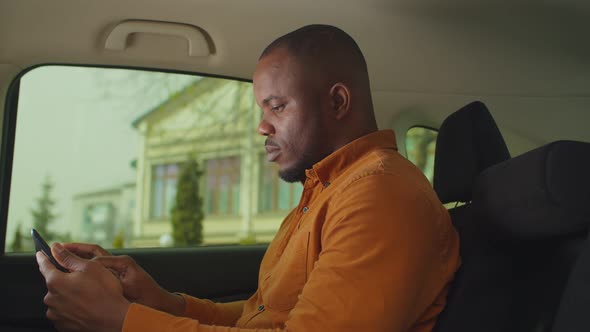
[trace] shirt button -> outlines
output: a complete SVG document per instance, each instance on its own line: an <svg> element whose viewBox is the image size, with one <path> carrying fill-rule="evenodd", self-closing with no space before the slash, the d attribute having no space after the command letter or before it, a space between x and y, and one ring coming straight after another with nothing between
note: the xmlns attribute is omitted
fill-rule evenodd
<svg viewBox="0 0 590 332"><path fill-rule="evenodd" d="M303 213L307 213L309 209L308 208L306 205L305 207L303 207L302 211Z"/></svg>
<svg viewBox="0 0 590 332"><path fill-rule="evenodd" d="M262 312L263 310L264 312L265 306L263 305L259 305L258 307L258 311Z"/></svg>
<svg viewBox="0 0 590 332"><path fill-rule="evenodd" d="M324 185L325 188L328 188L330 186L330 182L325 182Z"/></svg>

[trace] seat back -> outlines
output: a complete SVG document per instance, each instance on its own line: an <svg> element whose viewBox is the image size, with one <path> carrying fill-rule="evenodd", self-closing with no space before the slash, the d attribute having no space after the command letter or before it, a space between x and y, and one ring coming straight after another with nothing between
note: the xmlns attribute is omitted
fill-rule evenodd
<svg viewBox="0 0 590 332"><path fill-rule="evenodd" d="M587 238L583 248L571 272L561 299L557 313L554 322L552 332L571 332L586 331L590 330L590 321L588 318L588 308L590 308L590 238ZM588 221L590 224L590 216L588 216Z"/></svg>
<svg viewBox="0 0 590 332"><path fill-rule="evenodd" d="M569 332L586 331L590 330L590 321L588 318L588 308L590 308L590 238L587 238L575 263L570 273L564 290L562 294L558 310L556 314L552 331L555 332ZM577 154L575 169L570 174L576 181L576 186L574 202L577 208L569 208L576 213L574 220L582 225L590 225L590 177L588 173L590 169L590 144L586 143L578 143L580 151Z"/></svg>
<svg viewBox="0 0 590 332"><path fill-rule="evenodd" d="M550 330L559 300L569 273L586 235L587 226L580 198L584 183L579 176L588 177L587 170L590 165L586 163L586 170L581 169L577 160L588 148L585 143L563 141L550 144L486 169L479 176L474 187L472 201L471 222L464 224L462 241L463 251L461 273L455 281L449 297L448 305L437 326L437 331L499 331L538 332Z"/></svg>
<svg viewBox="0 0 590 332"><path fill-rule="evenodd" d="M485 270L485 266L479 269L476 261L482 257L487 261L494 263L489 266L497 266L503 262L495 250L491 250L485 241L486 236L473 226L472 196L474 181L481 172L491 166L510 158L506 144L494 120L485 105L480 102L472 102L448 117L441 126L437 139L434 172L434 187L442 203L464 202L464 205L450 209L449 213L460 238L460 253L463 263L455 276L455 280L451 286L447 306L440 316L434 330L439 332L456 331L483 331L479 322L469 319L480 314L479 308L496 295L492 290L485 297L472 293L467 289L456 285L470 284L481 282L488 284L492 282L485 279L493 275Z"/></svg>

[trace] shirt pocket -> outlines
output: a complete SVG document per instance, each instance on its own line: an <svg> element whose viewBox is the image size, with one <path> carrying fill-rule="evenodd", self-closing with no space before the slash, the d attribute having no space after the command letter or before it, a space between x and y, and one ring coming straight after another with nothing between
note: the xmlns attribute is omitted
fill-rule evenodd
<svg viewBox="0 0 590 332"><path fill-rule="evenodd" d="M296 232L290 240L279 260L273 269L271 273L264 282L263 299L269 309L281 311L293 309L306 282L308 251L310 232Z"/></svg>

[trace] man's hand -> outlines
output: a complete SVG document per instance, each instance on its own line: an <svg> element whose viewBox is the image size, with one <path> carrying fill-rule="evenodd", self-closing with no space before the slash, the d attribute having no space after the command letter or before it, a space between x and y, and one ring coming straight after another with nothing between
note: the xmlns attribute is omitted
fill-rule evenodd
<svg viewBox="0 0 590 332"><path fill-rule="evenodd" d="M101 256L93 259L117 274L124 290L124 294L127 299L174 315L180 316L184 313L185 307L184 299L180 296L169 292L159 286L149 274L142 268L129 256Z"/></svg>
<svg viewBox="0 0 590 332"><path fill-rule="evenodd" d="M124 319L130 304L128 300L123 296L123 289L118 279L107 269L99 263L81 258L71 253L58 244L53 244L52 252L57 261L71 272L63 273L56 268L42 252L37 252L36 256L39 268L46 281L48 292L44 299L44 303L48 306L47 317L54 322L56 328L60 331L95 331L99 332L121 331Z"/></svg>
<svg viewBox="0 0 590 332"><path fill-rule="evenodd" d="M146 271L142 268L129 256L112 256L109 252L97 245L74 243L69 244L65 244L64 247L81 257L90 258L94 261L98 262L113 272L119 279L123 288L124 295L129 301L139 303L175 315L180 316L184 313L185 305L183 298L175 294L169 292L160 287Z"/></svg>
<svg viewBox="0 0 590 332"><path fill-rule="evenodd" d="M64 243L63 246L64 248L82 258L91 259L96 257L107 256L111 256L111 254L106 250L98 245L94 244L78 243Z"/></svg>

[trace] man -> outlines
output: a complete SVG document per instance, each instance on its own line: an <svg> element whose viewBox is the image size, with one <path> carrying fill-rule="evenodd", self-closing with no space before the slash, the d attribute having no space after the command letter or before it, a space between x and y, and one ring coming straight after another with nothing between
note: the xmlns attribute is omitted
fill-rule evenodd
<svg viewBox="0 0 590 332"><path fill-rule="evenodd" d="M457 235L450 223L449 216L423 175L396 151L395 138L392 130L378 131L374 115L366 63L360 50L352 38L338 28L313 24L294 31L274 41L261 55L253 79L255 97L263 112L258 133L267 137L265 145L269 161L278 163L280 176L287 181L305 183L300 205L287 216L261 263L258 290L249 300L223 304L165 291L130 258L111 256L100 247L82 244L54 245L52 250L58 261L73 272L67 274L56 270L41 253L36 255L49 290L44 302L48 305L47 315L60 330L119 331L260 331L266 329L280 331L430 331L445 303L448 286L459 264Z"/></svg>

